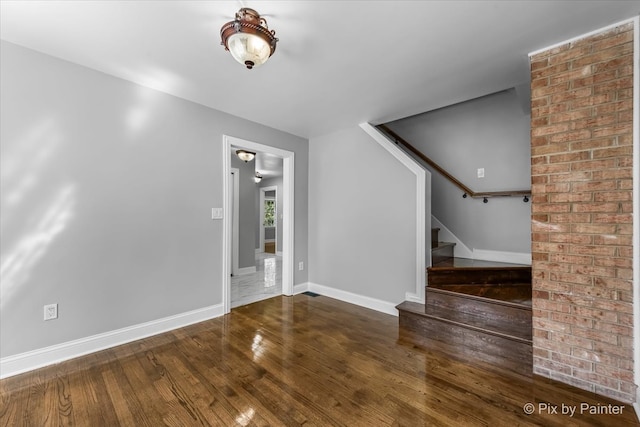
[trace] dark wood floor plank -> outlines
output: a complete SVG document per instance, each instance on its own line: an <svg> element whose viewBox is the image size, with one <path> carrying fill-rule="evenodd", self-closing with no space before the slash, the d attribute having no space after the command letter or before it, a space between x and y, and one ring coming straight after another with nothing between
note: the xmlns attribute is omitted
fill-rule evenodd
<svg viewBox="0 0 640 427"><path fill-rule="evenodd" d="M447 355L444 347L428 340L417 344L410 342L398 328L398 318L324 297L297 296L279 297L236 309L229 315L0 381L0 426L117 425L186 426L206 425L287 426L383 426L387 425L482 426L639 426L632 407L627 405L620 416L581 414L570 417L560 414L524 414L524 403L566 405L617 403L538 376L517 374L476 360L463 360Z"/></svg>

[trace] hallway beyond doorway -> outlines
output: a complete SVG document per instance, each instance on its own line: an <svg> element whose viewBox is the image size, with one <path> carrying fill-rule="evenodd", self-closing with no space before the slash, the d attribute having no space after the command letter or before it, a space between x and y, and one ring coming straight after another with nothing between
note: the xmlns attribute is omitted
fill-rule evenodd
<svg viewBox="0 0 640 427"><path fill-rule="evenodd" d="M282 293L282 257L275 254L267 253L256 253L256 273L234 276L231 279L231 308L235 308L244 305L281 295Z"/></svg>

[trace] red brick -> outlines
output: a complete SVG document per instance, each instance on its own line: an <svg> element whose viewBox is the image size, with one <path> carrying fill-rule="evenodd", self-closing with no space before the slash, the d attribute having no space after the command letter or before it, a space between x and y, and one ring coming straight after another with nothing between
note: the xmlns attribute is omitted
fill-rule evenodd
<svg viewBox="0 0 640 427"><path fill-rule="evenodd" d="M628 326L617 325L600 321L595 321L594 328L601 331L624 336L633 337L633 328Z"/></svg>
<svg viewBox="0 0 640 427"><path fill-rule="evenodd" d="M592 328L593 324L593 320L587 316L583 316L561 313L551 312L551 321L553 321L564 324L571 325L571 331L575 334L575 330L579 330L582 328ZM593 339L593 336L587 336L587 338Z"/></svg>
<svg viewBox="0 0 640 427"><path fill-rule="evenodd" d="M589 171L574 171L574 172L555 174L548 176L548 181L552 183L559 182L568 182L587 181L591 181L593 178L593 172Z"/></svg>
<svg viewBox="0 0 640 427"><path fill-rule="evenodd" d="M572 309L572 313L578 316L583 316L586 318L593 320L600 320L606 322L615 323L618 317L616 312L598 308L590 307L574 306Z"/></svg>
<svg viewBox="0 0 640 427"><path fill-rule="evenodd" d="M604 191L611 191L616 190L616 181L588 181L586 182L576 182L572 183L572 191L577 192Z"/></svg>
<svg viewBox="0 0 640 427"><path fill-rule="evenodd" d="M598 171L592 171L593 181L601 181L606 180L627 178L630 179L632 178L632 168L627 168L625 169L617 169Z"/></svg>
<svg viewBox="0 0 640 427"><path fill-rule="evenodd" d="M591 106L595 106L606 103L614 101L619 100L619 96L618 99L615 94L609 93L605 93L603 94L593 95L593 96L577 99L571 102L568 108L572 110L575 110ZM553 108L549 107L550 111Z"/></svg>
<svg viewBox="0 0 640 427"><path fill-rule="evenodd" d="M587 213L574 213L570 214L554 214L550 215L548 222L553 223L567 223L565 222L574 223L587 223L591 222L591 214Z"/></svg>
<svg viewBox="0 0 640 427"><path fill-rule="evenodd" d="M577 255L583 255L606 256L615 256L615 249L616 248L612 247L593 245L570 245L569 253Z"/></svg>
<svg viewBox="0 0 640 427"><path fill-rule="evenodd" d="M573 327L572 330L573 335L586 338L592 340L594 344L594 349L597 349L598 346L602 346L601 342L602 343L613 345L617 345L617 338L616 336L603 331L596 331L591 328L593 323L592 319L586 319L590 321L590 322L583 321L583 325L588 325L586 328L582 327Z"/></svg>
<svg viewBox="0 0 640 427"><path fill-rule="evenodd" d="M631 291L632 287L630 281L628 280L614 278L594 277L594 286L602 286L608 288L612 288L622 290Z"/></svg>
<svg viewBox="0 0 640 427"><path fill-rule="evenodd" d="M585 349L592 349L592 342L587 339L560 332L549 332L550 339L568 344L574 347L579 347ZM572 348L571 354L573 354L573 350Z"/></svg>
<svg viewBox="0 0 640 427"><path fill-rule="evenodd" d="M631 88L633 87L633 80L632 76L622 78L605 82L597 85L593 87L593 93L598 94L611 92L618 91L622 89ZM553 103L553 97L552 100Z"/></svg>
<svg viewBox="0 0 640 427"><path fill-rule="evenodd" d="M570 204L537 204L531 206L532 213L565 213L570 212Z"/></svg>
<svg viewBox="0 0 640 427"><path fill-rule="evenodd" d="M628 54L632 54L633 50L633 43L625 43L625 44L614 46L608 49L600 51L596 51L592 54L578 57L572 61L571 66L573 68L600 63L601 62L607 62L615 58L623 56Z"/></svg>
<svg viewBox="0 0 640 427"><path fill-rule="evenodd" d="M571 366L578 369L585 370L593 370L593 365L591 362L565 355L553 352L552 355L552 360Z"/></svg>
<svg viewBox="0 0 640 427"><path fill-rule="evenodd" d="M532 80L534 80L551 76L565 71L569 69L569 64L565 62L566 63L561 63L556 65L543 68L535 69L537 70L532 70L531 75Z"/></svg>
<svg viewBox="0 0 640 427"><path fill-rule="evenodd" d="M554 262L565 264L588 265L593 265L593 256L587 256L569 255L558 253L553 254L549 254L549 261Z"/></svg>
<svg viewBox="0 0 640 427"><path fill-rule="evenodd" d="M599 213L594 215L593 222L596 223L632 223L632 214L615 214Z"/></svg>
<svg viewBox="0 0 640 427"><path fill-rule="evenodd" d="M594 237L594 244L599 245L619 245L632 246L632 236L628 235L598 235Z"/></svg>
<svg viewBox="0 0 640 427"><path fill-rule="evenodd" d="M550 194L549 202L553 203L572 202L589 202L594 200L594 193L586 192L587 193L567 192L568 193Z"/></svg>
<svg viewBox="0 0 640 427"><path fill-rule="evenodd" d="M616 167L615 160L611 159L607 159L603 160L596 160L577 162L571 164L571 171L588 170L597 170L608 169Z"/></svg>
<svg viewBox="0 0 640 427"><path fill-rule="evenodd" d="M569 164L556 164L552 165L532 165L531 171L532 175L549 174L569 172L571 165Z"/></svg>
<svg viewBox="0 0 640 427"><path fill-rule="evenodd" d="M594 261L594 265L601 266L609 267L632 268L632 262L631 258L599 258Z"/></svg>
<svg viewBox="0 0 640 427"><path fill-rule="evenodd" d="M615 269L610 267L576 265L571 270L573 273L586 274L593 276L610 277L615 277ZM613 295L611 291L590 287L592 286L583 287L581 286L574 288L574 291L582 295L586 295L595 296L601 298L607 298L612 299Z"/></svg>
<svg viewBox="0 0 640 427"><path fill-rule="evenodd" d="M632 132L632 123L625 123L617 125L599 128L593 130L593 137L596 138L606 136L616 135L628 133Z"/></svg>
<svg viewBox="0 0 640 427"><path fill-rule="evenodd" d="M610 138L591 139L584 141L579 141L571 142L570 146L570 150L575 150L575 151L592 149L597 148L603 148L611 146L616 145L615 137L608 137Z"/></svg>
<svg viewBox="0 0 640 427"><path fill-rule="evenodd" d="M598 115L603 114L614 113L622 111L628 111L632 110L633 106L633 102L631 99L621 100L621 101L606 103L594 106L594 112Z"/></svg>
<svg viewBox="0 0 640 427"><path fill-rule="evenodd" d="M587 212L594 213L609 212L614 213L618 211L618 203L610 202L592 202L590 203L576 203L572 205L572 212Z"/></svg>
<svg viewBox="0 0 640 427"><path fill-rule="evenodd" d="M590 129L603 126L615 124L617 121L617 114L609 114L605 115L596 116L589 118L577 120L572 124L572 129Z"/></svg>
<svg viewBox="0 0 640 427"><path fill-rule="evenodd" d="M611 147L603 149L593 150L593 159L601 158L605 158L625 156L632 156L632 146L624 146L622 147Z"/></svg>
<svg viewBox="0 0 640 427"><path fill-rule="evenodd" d="M588 245L594 243L593 236L587 235L574 234L556 233L547 234L549 242L554 243L560 243L581 244Z"/></svg>
<svg viewBox="0 0 640 427"><path fill-rule="evenodd" d="M590 139L593 132L589 129L582 129L564 133L559 133L550 135L549 139L551 144L556 143L563 143L580 141ZM571 124L569 128L574 129L574 124Z"/></svg>

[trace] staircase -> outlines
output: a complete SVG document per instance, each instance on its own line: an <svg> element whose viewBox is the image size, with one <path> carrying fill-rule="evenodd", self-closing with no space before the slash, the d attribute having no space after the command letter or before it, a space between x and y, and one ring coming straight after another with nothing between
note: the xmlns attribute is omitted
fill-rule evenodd
<svg viewBox="0 0 640 427"><path fill-rule="evenodd" d="M432 265L446 261L452 259L454 256L454 251L455 243L445 242L439 242L439 234L440 228L431 228L431 248Z"/></svg>
<svg viewBox="0 0 640 427"><path fill-rule="evenodd" d="M531 266L453 258L453 244L438 242L437 235L438 229L433 229L432 234L432 267L427 269L426 304L404 302L398 306L401 331L406 338L415 343L437 349L455 357L470 361L476 361L524 374L530 374L532 357L531 296ZM449 248L452 252L450 256L443 255Z"/></svg>

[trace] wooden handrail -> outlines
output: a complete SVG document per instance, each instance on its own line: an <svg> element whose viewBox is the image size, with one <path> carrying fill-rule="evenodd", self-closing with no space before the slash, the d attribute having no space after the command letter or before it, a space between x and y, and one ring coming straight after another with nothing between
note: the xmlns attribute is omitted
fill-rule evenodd
<svg viewBox="0 0 640 427"><path fill-rule="evenodd" d="M486 204L488 197L501 197L524 196L524 202L528 201L527 196L531 194L531 190L516 190L506 191L484 192L475 192L465 185L420 151L393 131L387 126L382 124L375 127L388 136L397 144L403 145L406 149L419 158L425 163L435 170L463 191L463 197L479 198L483 198Z"/></svg>

